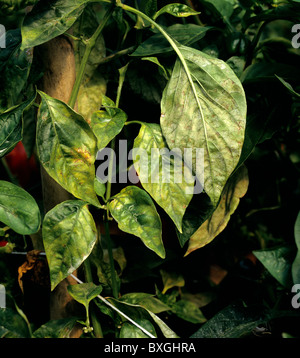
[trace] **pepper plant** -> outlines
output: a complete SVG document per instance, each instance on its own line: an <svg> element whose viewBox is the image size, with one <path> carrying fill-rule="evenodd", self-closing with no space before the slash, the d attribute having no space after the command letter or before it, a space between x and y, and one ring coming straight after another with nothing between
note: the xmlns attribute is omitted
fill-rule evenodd
<svg viewBox="0 0 300 358"><path fill-rule="evenodd" d="M300 12L295 0L273 8L272 2L232 1L192 1L173 3L167 1L59 0L41 1L2 2L2 10L10 14L21 10L19 23L4 34L6 45L0 53L2 79L0 105L0 152L3 165L12 181L0 180L0 220L5 226L3 233L10 230L21 237L31 237L34 249L45 252L49 269L50 289L53 295L59 287L85 308L85 314L78 319L77 315L45 323L33 333L28 322L25 335L40 337L57 335L68 336L77 322L82 335L101 337L112 334L118 337L178 337L175 327L170 327L158 316L163 312L172 312L181 319L200 325L207 320L194 302L165 294L169 288L182 286L182 280L161 272L165 286L162 292L156 287L156 295L139 292L122 292L122 271L126 261L125 253L116 249L116 241L122 241L122 232L134 242L141 240L143 246L153 254L153 262L168 261L168 244L178 243L185 256L211 242L225 227L248 188L248 174L245 162L258 142L262 140L265 128L254 131L253 121L246 128L247 106L245 91L242 81L256 77L252 65L262 55L258 43L264 27L268 22L282 18L295 19ZM5 160L21 140L28 156L34 154L41 172L43 197L40 201L16 183ZM74 74L60 73L60 80L71 87L70 94L60 95L49 90L49 83L59 80L45 71L43 46L62 39L70 48L68 60L58 58L65 66L74 67ZM277 83L285 92L290 85L280 76ZM76 283L63 288L63 283L71 277ZM6 252L14 251L14 243L6 244ZM145 109L136 103L137 98L147 105ZM118 225L117 240L112 232ZM54 46L66 46L61 42L54 42ZM203 13L207 26L200 20ZM147 108L153 108L153 112L147 114Z"/></svg>

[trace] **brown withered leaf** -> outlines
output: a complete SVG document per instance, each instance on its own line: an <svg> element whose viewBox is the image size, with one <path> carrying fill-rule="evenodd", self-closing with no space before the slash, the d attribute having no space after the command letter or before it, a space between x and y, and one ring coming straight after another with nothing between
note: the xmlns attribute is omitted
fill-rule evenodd
<svg viewBox="0 0 300 358"><path fill-rule="evenodd" d="M41 251L37 250L32 250L27 253L26 260L18 269L18 282L21 289L24 294L23 287L23 283L22 278L24 274L35 267L36 262L38 258L38 256Z"/></svg>
<svg viewBox="0 0 300 358"><path fill-rule="evenodd" d="M190 238L189 245L185 256L209 243L224 230L228 223L232 214L234 213L238 206L241 198L245 195L248 189L249 181L247 168L245 166L241 166L232 176L227 183L222 194L220 202L210 218L206 220Z"/></svg>

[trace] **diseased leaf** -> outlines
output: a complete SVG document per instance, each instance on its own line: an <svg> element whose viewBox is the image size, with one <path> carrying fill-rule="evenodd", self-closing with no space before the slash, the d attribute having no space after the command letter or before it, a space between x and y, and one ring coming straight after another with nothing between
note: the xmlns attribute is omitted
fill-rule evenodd
<svg viewBox="0 0 300 358"><path fill-rule="evenodd" d="M254 328L265 321L265 317L262 318L260 314L251 308L246 308L239 304L233 304L228 306L219 312L212 318L208 321L196 332L190 338L240 338L247 335L251 333Z"/></svg>
<svg viewBox="0 0 300 358"><path fill-rule="evenodd" d="M188 16L200 14L201 13L194 10L188 6L183 4L177 3L173 3L165 6L155 13L154 18L153 16L154 21L156 18L164 13L167 13L172 15L176 17L188 17Z"/></svg>
<svg viewBox="0 0 300 358"><path fill-rule="evenodd" d="M102 291L102 286L97 286L93 283L91 282L89 283L85 283L78 285L69 285L68 287L68 291L73 298L77 301L82 304L86 307L89 305L90 301L97 297Z"/></svg>
<svg viewBox="0 0 300 358"><path fill-rule="evenodd" d="M122 296L120 300L129 303L133 304L137 304L152 312L156 314L166 311L170 310L170 307L158 299L156 298L151 294L138 292L136 293L132 292L134 293L129 293Z"/></svg>
<svg viewBox="0 0 300 358"><path fill-rule="evenodd" d="M185 256L193 251L202 247L209 243L224 230L228 223L232 214L234 213L242 197L246 194L248 187L248 172L245 166L242 166L229 180L225 187L218 206L211 216L204 222L192 236L190 239L188 248Z"/></svg>
<svg viewBox="0 0 300 358"><path fill-rule="evenodd" d="M17 313L17 312L10 308L0 308L0 338L30 338L30 333L28 329L28 326L26 322L21 315Z"/></svg>
<svg viewBox="0 0 300 358"><path fill-rule="evenodd" d="M119 336L119 338L149 338L149 336L147 335L140 329L131 323L129 322L124 322L122 325ZM145 319L136 319L135 321L142 327L145 329L154 336L157 337L157 335L155 329L150 321Z"/></svg>
<svg viewBox="0 0 300 358"><path fill-rule="evenodd" d="M198 41L204 37L207 31L213 29L213 27L205 27L194 24L175 24L165 29L167 33L174 39L178 42L183 45L190 45ZM164 54L173 51L172 47L169 43L161 33L157 33L149 38L139 45L135 51L130 56L152 56L158 54Z"/></svg>
<svg viewBox="0 0 300 358"><path fill-rule="evenodd" d="M56 286L61 281L76 270L90 254L94 246L97 239L97 232L94 220L87 207L87 203L79 200L69 200L57 205L45 215L42 232L43 236L43 241L50 271L51 289L53 290Z"/></svg>
<svg viewBox="0 0 300 358"><path fill-rule="evenodd" d="M117 222L120 229L126 232L139 237L148 248L152 250L158 255L163 258L165 257L165 251L162 240L162 232L161 221L154 204L149 195L143 190L134 186L127 186L118 194L114 196L112 201L109 204L109 209L113 217Z"/></svg>
<svg viewBox="0 0 300 358"><path fill-rule="evenodd" d="M41 163L50 176L54 179L65 189L71 193L77 198L87 201L96 206L101 206L94 190L94 185L95 171L94 164L97 150L96 139L91 129L83 117L74 111L67 105L63 102L53 98L44 93L39 91L42 100L40 105L38 117L36 142L37 144L37 152Z"/></svg>
<svg viewBox="0 0 300 358"><path fill-rule="evenodd" d="M25 109L31 105L35 98L35 93L34 96L30 98L26 101L0 114L0 157L4 156L11 151L22 138L23 127L22 123L23 113Z"/></svg>
<svg viewBox="0 0 300 358"><path fill-rule="evenodd" d="M98 142L97 149L100 150L106 147L109 143L116 135L120 133L127 119L127 116L125 112L118 108L116 108L114 102L105 96L103 96L103 100L102 105L107 108L104 110L97 111L92 115L91 124L92 129L96 137Z"/></svg>
<svg viewBox="0 0 300 358"><path fill-rule="evenodd" d="M20 187L11 183L0 180L0 221L7 225L16 232L22 235L29 235L35 233L39 230L41 219L39 207L34 199L30 194Z"/></svg>
<svg viewBox="0 0 300 358"><path fill-rule="evenodd" d="M62 34L68 30L82 13L87 3L91 2L91 0L50 0L48 1L39 1L34 7L26 16L21 29L22 33L22 49L25 49L29 47L34 47L50 40Z"/></svg>
<svg viewBox="0 0 300 358"><path fill-rule="evenodd" d="M143 123L139 133L134 142L134 166L139 176L139 179L143 187L166 212L174 222L178 230L182 232L182 218L189 203L193 196L194 182L191 171L188 166L184 164L183 159L184 153L170 152L165 142L159 125L151 123ZM182 156L177 155L182 153Z"/></svg>
<svg viewBox="0 0 300 358"><path fill-rule="evenodd" d="M77 317L67 317L69 318L64 318L55 320L51 320L47 322L41 326L35 331L34 330L33 337L36 338L70 338L70 334L75 325L77 321Z"/></svg>
<svg viewBox="0 0 300 358"><path fill-rule="evenodd" d="M246 119L246 102L244 90L239 80L229 66L221 60L209 56L197 50L180 45L179 49L187 64L188 75L180 59L177 59L171 78L163 93L161 108L161 125L163 134L170 149L177 148L184 150L184 148L200 148L204 150L204 167L197 168L197 156L193 158L193 170L199 179L204 169L204 189L215 206L217 204L226 182L238 163L243 145Z"/></svg>

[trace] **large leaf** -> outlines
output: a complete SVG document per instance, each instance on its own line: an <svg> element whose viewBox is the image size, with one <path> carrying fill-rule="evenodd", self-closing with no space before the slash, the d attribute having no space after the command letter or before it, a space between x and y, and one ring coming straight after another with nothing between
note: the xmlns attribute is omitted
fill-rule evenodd
<svg viewBox="0 0 300 358"><path fill-rule="evenodd" d="M0 50L0 75L1 79L0 84L0 113L9 108L17 104L22 90L27 80L31 66L33 55L32 49L22 50L20 49L21 45L21 36L20 29L6 31L6 48Z"/></svg>
<svg viewBox="0 0 300 358"><path fill-rule="evenodd" d="M31 105L35 98L35 94L34 97L29 98L28 100L0 114L0 157L4 156L13 149L20 140L22 140L22 136L23 128L22 123L23 113L25 109Z"/></svg>
<svg viewBox="0 0 300 358"><path fill-rule="evenodd" d="M187 255L193 251L206 245L209 243L224 230L232 215L236 209L242 197L246 194L249 182L248 177L248 173L246 167L242 166L229 180L225 188L218 206L210 218L207 219L192 236L190 239L188 248L186 254Z"/></svg>
<svg viewBox="0 0 300 358"><path fill-rule="evenodd" d="M134 186L128 186L119 193L120 194L115 195L113 200L109 204L109 208L112 216L117 222L120 229L126 232L139 237L148 248L154 251L158 255L163 258L165 257L165 251L162 240L162 230L161 221L154 204L149 195L143 190Z"/></svg>
<svg viewBox="0 0 300 358"><path fill-rule="evenodd" d="M43 223L43 241L50 271L51 285L52 291L57 284L77 269L90 254L94 246L97 239L97 232L94 220L87 207L87 203L79 200L68 200L56 206L46 214Z"/></svg>
<svg viewBox="0 0 300 358"><path fill-rule="evenodd" d="M54 179L64 188L71 193L77 198L87 201L96 206L101 206L94 191L94 186L95 170L94 165L97 147L96 144L96 139L91 129L83 117L74 111L67 105L63 102L53 98L40 91L39 92L42 99L39 110L37 128L37 151L41 163L50 176Z"/></svg>
<svg viewBox="0 0 300 358"><path fill-rule="evenodd" d="M28 13L25 18L22 27L22 49L39 45L48 41L62 34L68 30L82 13L87 3L91 2L91 0L51 0L47 1L39 1L34 7L31 12Z"/></svg>
<svg viewBox="0 0 300 358"><path fill-rule="evenodd" d="M193 24L176 24L166 28L167 33L173 38L180 43L184 45L190 45L196 42L204 37L207 31L208 31L214 28L210 27L205 27ZM161 54L169 52L173 50L169 43L161 33L157 33L146 40L141 44L137 48L130 56L151 56L157 54Z"/></svg>
<svg viewBox="0 0 300 358"><path fill-rule="evenodd" d="M184 68L182 60L177 59L171 78L163 94L161 106L162 111L161 118L162 131L170 148L179 148L183 150L187 148L204 148L204 189L209 196L213 204L217 204L226 182L239 160L244 138L246 118L246 102L244 90L239 80L229 66L221 60L214 58L194 49L182 46L178 46L188 68ZM197 157L193 158L193 170L199 178L197 166Z"/></svg>
<svg viewBox="0 0 300 358"><path fill-rule="evenodd" d="M30 333L28 329L28 326L26 322L21 315L20 315L15 311L9 308L0 308L0 338L30 338Z"/></svg>
<svg viewBox="0 0 300 358"><path fill-rule="evenodd" d="M254 309L244 307L240 304L234 304L225 308L219 312L212 318L207 322L196 332L190 338L240 338L247 335L251 334L252 330L257 326L265 321L265 317L261 317L260 312L254 311Z"/></svg>
<svg viewBox="0 0 300 358"><path fill-rule="evenodd" d="M70 334L76 323L77 319L77 317L67 317L69 318L64 318L55 320L51 320L47 322L41 326L35 331L34 330L33 337L36 338L70 338Z"/></svg>
<svg viewBox="0 0 300 358"><path fill-rule="evenodd" d="M227 20L229 20L230 17L233 13L236 2L235 0L204 0L204 4L209 6L209 7L214 9L220 17L222 17Z"/></svg>
<svg viewBox="0 0 300 358"><path fill-rule="evenodd" d="M299 284L300 282L300 211L299 213L296 220L294 228L295 241L297 248L298 249L297 254L292 264L292 276L294 284Z"/></svg>
<svg viewBox="0 0 300 358"><path fill-rule="evenodd" d="M41 219L39 207L33 197L27 192L23 189L18 186L8 182L4 181L0 181L0 221L2 222L11 228L16 232L23 235L27 235L35 233L39 230Z"/></svg>
<svg viewBox="0 0 300 358"><path fill-rule="evenodd" d="M104 110L100 110L95 112L92 116L91 122L91 126L96 137L98 142L97 149L100 150L106 147L109 143L116 135L120 133L127 119L127 114L118 108L114 108L115 106L114 102L105 96L103 96L103 100L102 105L108 109Z"/></svg>
<svg viewBox="0 0 300 358"><path fill-rule="evenodd" d="M168 150L159 125L151 123L144 123L141 127L140 131L134 142L134 148L137 152L133 159L135 168L139 176L139 179L143 187L166 212L174 222L179 231L182 232L182 218L189 203L193 196L193 192L194 182L192 178L191 172L188 166L184 164L182 157L174 158L174 154Z"/></svg>

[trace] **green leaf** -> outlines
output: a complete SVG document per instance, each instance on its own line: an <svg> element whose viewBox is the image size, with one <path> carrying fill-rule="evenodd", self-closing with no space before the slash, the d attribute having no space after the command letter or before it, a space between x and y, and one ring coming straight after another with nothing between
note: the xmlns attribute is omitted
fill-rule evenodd
<svg viewBox="0 0 300 358"><path fill-rule="evenodd" d="M90 254L97 240L97 232L94 220L87 207L87 203L79 200L68 200L56 206L46 214L43 223L43 241L50 271L51 289L53 290L56 286L61 281L76 270Z"/></svg>
<svg viewBox="0 0 300 358"><path fill-rule="evenodd" d="M30 338L30 334L27 323L26 322L21 315L20 315L15 311L9 308L0 308L0 338Z"/></svg>
<svg viewBox="0 0 300 358"><path fill-rule="evenodd" d="M0 181L0 221L7 225L16 232L22 235L29 235L35 233L39 230L41 219L39 207L34 199L30 194L20 187L8 182L4 181Z"/></svg>
<svg viewBox="0 0 300 358"><path fill-rule="evenodd" d="M105 195L106 189L106 185L102 182L100 181L98 177L95 177L94 182L94 187L95 191L98 196L102 197L103 200L105 200L104 193Z"/></svg>
<svg viewBox="0 0 300 358"><path fill-rule="evenodd" d="M177 148L184 150L184 148L203 149L204 153L204 168L200 168L200 176L197 167L197 156L193 160L193 170L199 179L204 169L204 189L214 205L216 205L227 180L238 163L243 145L246 119L246 102L244 90L239 80L229 66L221 60L209 56L197 50L179 45L179 50L187 65L186 70L181 60L177 59L171 78L163 94L161 106L162 111L161 118L162 131L170 149Z"/></svg>
<svg viewBox="0 0 300 358"><path fill-rule="evenodd" d="M212 318L207 322L196 332L190 338L240 338L247 335L251 333L254 328L265 321L259 314L252 309L243 307L241 304L232 304L219 312Z"/></svg>
<svg viewBox="0 0 300 358"><path fill-rule="evenodd" d="M180 232L182 231L182 218L189 203L193 196L194 181L192 177L192 174L187 165L184 164L182 157L177 156L174 159L174 153L170 152L163 137L160 126L153 123L142 123L140 131L134 142L134 148L136 152L133 159L135 169L139 175L139 179L143 187L166 212L173 221Z"/></svg>
<svg viewBox="0 0 300 358"><path fill-rule="evenodd" d="M85 306L86 312L86 324L89 328L90 327L89 316L89 305L90 301L97 297L102 291L102 286L96 286L94 283L90 282L89 283L85 283L78 285L68 285L67 289L70 295L78 302Z"/></svg>
<svg viewBox="0 0 300 358"><path fill-rule="evenodd" d="M25 49L29 47L34 47L50 40L66 32L73 24L82 13L87 3L91 2L91 0L52 0L48 1L39 1L34 7L26 16L22 25L22 49Z"/></svg>
<svg viewBox="0 0 300 358"><path fill-rule="evenodd" d="M221 199L216 209L212 214L198 229L190 238L189 245L185 256L194 251L208 244L209 243L226 228L232 214L234 213L238 206L241 198L245 195L248 189L249 181L247 168L242 165L228 181L222 194Z"/></svg>
<svg viewBox="0 0 300 358"><path fill-rule="evenodd" d="M282 78L276 75L275 75L278 79L288 90L293 96L300 98L300 94L295 91L291 85Z"/></svg>
<svg viewBox="0 0 300 358"><path fill-rule="evenodd" d="M148 16L152 18L156 12L157 10L157 0L141 0L139 1L139 5L140 11L141 11Z"/></svg>
<svg viewBox="0 0 300 358"><path fill-rule="evenodd" d="M6 31L6 48L0 50L0 74L1 78L0 85L0 113L9 108L19 103L19 98L28 78L29 73L31 66L33 55L32 49L22 50L20 49L21 45L21 36L20 29Z"/></svg>
<svg viewBox="0 0 300 358"><path fill-rule="evenodd" d="M97 297L102 291L102 286L97 286L93 283L92 282L88 283L84 283L79 285L69 285L67 289L69 293L75 300L83 305L87 308L89 305L90 301Z"/></svg>
<svg viewBox="0 0 300 358"><path fill-rule="evenodd" d="M11 151L22 138L23 126L22 122L23 114L24 110L31 105L34 100L36 95L34 93L34 96L30 98L26 101L0 114L0 157L2 157Z"/></svg>
<svg viewBox="0 0 300 358"><path fill-rule="evenodd" d="M219 15L219 16L224 18L228 20L233 13L234 9L234 7L236 4L235 0L204 0L204 4L205 4L209 6L215 10Z"/></svg>
<svg viewBox="0 0 300 358"><path fill-rule="evenodd" d="M92 129L96 137L98 142L97 146L98 150L105 148L109 143L116 135L120 133L127 119L126 113L120 109L115 107L115 104L109 99L104 95L102 104L104 107L107 106L106 110L97 111L92 115L91 124Z"/></svg>
<svg viewBox="0 0 300 358"><path fill-rule="evenodd" d="M137 292L132 292L134 293L129 293L122 296L120 300L123 302L126 302L131 304L135 304L139 305L152 312L156 314L166 311L170 310L171 308L161 301L153 296L152 294Z"/></svg>
<svg viewBox="0 0 300 358"><path fill-rule="evenodd" d="M278 248L273 249L259 250L253 251L253 253L269 272L279 283L285 287L290 288L292 284L291 269L291 257L293 257L293 251L288 247L283 246Z"/></svg>
<svg viewBox="0 0 300 358"><path fill-rule="evenodd" d="M165 6L155 13L154 18L153 16L154 21L156 18L164 13L167 13L172 15L176 17L188 17L188 16L200 14L201 13L194 10L188 6L183 4L177 3L173 3Z"/></svg>
<svg viewBox="0 0 300 358"><path fill-rule="evenodd" d="M190 45L198 41L204 37L207 31L213 29L213 27L205 27L193 24L176 24L166 28L167 33L174 39L181 44L186 45ZM152 56L156 54L164 54L173 51L172 47L169 43L161 33L157 33L149 38L139 45L135 51L130 56Z"/></svg>
<svg viewBox="0 0 300 358"><path fill-rule="evenodd" d="M121 328L119 338L148 338L150 337L143 332L137 327L131 323L129 322L124 322ZM145 319L136 319L135 321L142 327L144 328L150 333L154 336L157 337L157 335L155 329L150 321Z"/></svg>
<svg viewBox="0 0 300 358"><path fill-rule="evenodd" d="M70 334L75 325L77 321L77 317L67 317L69 318L65 318L54 320L52 320L47 322L41 326L35 331L34 330L33 337L36 338L70 338Z"/></svg>
<svg viewBox="0 0 300 358"><path fill-rule="evenodd" d="M164 270L160 270L160 273L162 277L163 285L164 286L163 289L162 294L165 294L170 288L177 287L184 287L185 285L185 281L183 276L172 272L173 273L168 272Z"/></svg>
<svg viewBox="0 0 300 358"><path fill-rule="evenodd" d="M163 258L165 257L165 251L162 240L162 230L161 221L154 204L149 195L143 190L134 186L127 186L118 194L113 197L113 199L109 204L109 209L113 217L117 222L120 229L126 232L139 237L148 248L152 250L158 255Z"/></svg>
<svg viewBox="0 0 300 358"><path fill-rule="evenodd" d="M94 185L95 171L94 164L97 150L96 139L91 129L83 117L74 111L67 105L63 102L53 98L44 93L39 91L42 100L39 108L36 139L37 147L37 152L41 163L50 176L54 179L65 189L71 193L77 198L87 201L96 206L101 206L94 190Z"/></svg>
<svg viewBox="0 0 300 358"><path fill-rule="evenodd" d="M192 302L187 300L182 299L178 301L173 305L172 306L172 312L173 312L179 317L189 322L196 324L201 324L207 321L207 320L201 311L196 304Z"/></svg>
<svg viewBox="0 0 300 358"><path fill-rule="evenodd" d="M294 284L299 284L300 280L300 212L299 212L295 223L294 230L295 241L297 248L297 254L292 264L292 276Z"/></svg>

